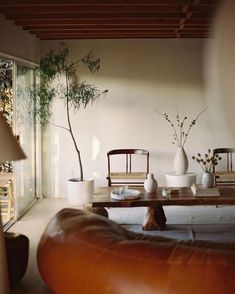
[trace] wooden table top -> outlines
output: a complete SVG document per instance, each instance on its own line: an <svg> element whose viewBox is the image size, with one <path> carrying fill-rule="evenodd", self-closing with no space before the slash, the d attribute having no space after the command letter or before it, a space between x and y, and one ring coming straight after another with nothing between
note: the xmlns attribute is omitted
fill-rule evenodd
<svg viewBox="0 0 235 294"><path fill-rule="evenodd" d="M168 198L162 197L162 188L159 188L157 192L151 193L149 194L145 192L143 188L139 187L128 187L131 189L140 190L140 198L133 200L115 200L111 198L111 191L116 187L106 187L98 188L93 196L92 206L95 207L147 207L159 205L235 205L235 186L223 187L218 187L220 192L220 196L216 196L196 197L192 194L191 188L177 188L179 191L179 195L175 195Z"/></svg>

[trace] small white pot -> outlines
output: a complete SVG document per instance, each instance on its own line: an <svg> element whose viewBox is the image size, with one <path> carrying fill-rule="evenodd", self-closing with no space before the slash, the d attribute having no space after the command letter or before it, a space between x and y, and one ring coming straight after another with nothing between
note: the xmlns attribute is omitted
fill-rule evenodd
<svg viewBox="0 0 235 294"><path fill-rule="evenodd" d="M94 179L90 179L82 181L79 180L79 178L72 178L68 180L67 184L68 200L70 205L83 205L88 204L92 202L92 196L94 193Z"/></svg>
<svg viewBox="0 0 235 294"><path fill-rule="evenodd" d="M151 193L156 191L158 187L157 181L155 179L153 174L151 173L150 172L147 176L147 178L144 183L144 188L147 193Z"/></svg>
<svg viewBox="0 0 235 294"><path fill-rule="evenodd" d="M203 172L202 179L202 186L205 188L212 188L214 184L214 175L211 173L205 172L204 174Z"/></svg>

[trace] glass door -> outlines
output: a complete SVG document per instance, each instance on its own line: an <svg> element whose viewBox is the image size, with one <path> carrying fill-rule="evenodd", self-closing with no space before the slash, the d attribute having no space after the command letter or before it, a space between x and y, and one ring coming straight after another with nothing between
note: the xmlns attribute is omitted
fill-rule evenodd
<svg viewBox="0 0 235 294"><path fill-rule="evenodd" d="M33 203L36 198L36 131L35 122L30 113L30 108L33 110L34 105L30 104L30 94L29 90L34 85L35 77L34 69L22 65L16 64L15 69L15 78L16 76L15 85L14 108L14 127L17 138L26 155L27 159L15 162L14 165L14 180L17 217L23 214L26 209Z"/></svg>
<svg viewBox="0 0 235 294"><path fill-rule="evenodd" d="M0 111L1 115L3 115L10 127L12 127L13 119L13 91L12 87L13 75L13 70L14 62L9 59L0 57ZM8 161L0 163L0 201L1 215L3 224L9 223L14 218L15 212L14 198L12 186L13 178L13 163Z"/></svg>

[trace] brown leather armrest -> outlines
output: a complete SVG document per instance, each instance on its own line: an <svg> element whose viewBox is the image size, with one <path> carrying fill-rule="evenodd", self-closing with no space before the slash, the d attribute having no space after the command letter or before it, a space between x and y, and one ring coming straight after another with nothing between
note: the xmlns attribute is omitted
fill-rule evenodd
<svg viewBox="0 0 235 294"><path fill-rule="evenodd" d="M231 250L225 250L227 245L222 249L213 249L208 242L202 246L198 243L190 244L159 237L149 237L127 231L117 224L101 216L73 209L64 209L53 218L45 230L38 247L38 265L40 273L51 289L56 293L88 293L105 294L109 293L122 294L132 293L139 294L146 293L151 294L155 293L178 294L196 294L235 293L234 277L235 273L235 253Z"/></svg>

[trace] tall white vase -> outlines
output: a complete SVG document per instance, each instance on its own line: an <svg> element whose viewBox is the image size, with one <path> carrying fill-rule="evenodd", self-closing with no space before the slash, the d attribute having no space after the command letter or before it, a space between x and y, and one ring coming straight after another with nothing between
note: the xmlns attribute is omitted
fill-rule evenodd
<svg viewBox="0 0 235 294"><path fill-rule="evenodd" d="M155 179L153 174L151 173L150 172L147 176L147 178L144 183L144 187L146 192L149 193L155 192L157 190L158 186L157 181Z"/></svg>
<svg viewBox="0 0 235 294"><path fill-rule="evenodd" d="M188 167L188 159L185 151L183 147L178 147L178 149L177 149L174 161L174 170L177 176L178 175L182 175L187 173Z"/></svg>

